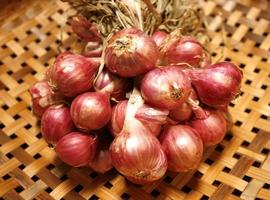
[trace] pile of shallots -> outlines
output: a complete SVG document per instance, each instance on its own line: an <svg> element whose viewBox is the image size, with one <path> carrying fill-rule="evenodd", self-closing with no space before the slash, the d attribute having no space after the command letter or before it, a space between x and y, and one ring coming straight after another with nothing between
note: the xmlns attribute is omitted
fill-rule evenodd
<svg viewBox="0 0 270 200"><path fill-rule="evenodd" d="M30 90L33 103L33 112L41 121L41 131L45 140L50 144L54 146L58 156L66 163L75 167L89 166L95 171L104 173L114 167L130 181L137 184L145 184L162 178L167 169L176 172L186 172L197 168L201 160L204 148L215 145L222 141L225 134L231 127L231 119L227 109L230 102L239 94L242 76L241 70L235 65L229 62L212 63L202 44L194 38L161 31L157 31L151 36L147 35L141 30L133 28L124 29L116 32L105 42L95 26L82 17L72 19L71 25L75 33L83 40L88 42L81 56L70 52L61 53L56 59L53 65L48 69L44 80L37 82Z"/></svg>

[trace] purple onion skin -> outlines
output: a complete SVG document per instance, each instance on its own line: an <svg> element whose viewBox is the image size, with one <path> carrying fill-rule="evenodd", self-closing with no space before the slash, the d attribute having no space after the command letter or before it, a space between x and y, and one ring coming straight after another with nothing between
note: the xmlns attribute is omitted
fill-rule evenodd
<svg viewBox="0 0 270 200"><path fill-rule="evenodd" d="M48 70L46 75L46 79L48 80L50 86L52 86L55 90L59 90L63 94L68 97L74 97L82 93L90 90L92 86L95 75L99 66L99 61L94 58L87 58L83 56L74 54L70 52L64 52L59 55L56 59L55 63Z"/></svg>
<svg viewBox="0 0 270 200"><path fill-rule="evenodd" d="M191 81L196 90L200 100L204 103L210 106L217 106L228 105L230 101L237 97L240 92L241 82L243 75L241 70L235 65L231 63L227 62L221 62L209 66L209 67L202 69L187 70L187 74L191 79Z"/></svg>
<svg viewBox="0 0 270 200"><path fill-rule="evenodd" d="M175 126L167 126L163 132L160 139L161 144L163 149L166 154L168 161L168 170L176 172L186 172L197 168L199 164L202 157L203 149L203 143L201 139L196 130L186 125L177 125Z"/></svg>
<svg viewBox="0 0 270 200"><path fill-rule="evenodd" d="M209 146L213 146L221 142L223 139L227 130L227 122L223 115L218 111L211 109L205 109L206 114L208 118L202 119L195 119L191 121L191 126L198 132L202 139L204 144L204 146L208 147Z"/></svg>
<svg viewBox="0 0 270 200"><path fill-rule="evenodd" d="M69 108L63 105L58 105L54 106L51 106L46 110L41 119L41 131L45 140L50 144L56 144L62 137L75 130L75 126L72 121Z"/></svg>
<svg viewBox="0 0 270 200"><path fill-rule="evenodd" d="M119 75L123 77L133 77L138 75L143 74L156 67L156 62L158 58L158 49L156 44L151 38L146 35L140 30L132 28L128 28L130 29L125 29L118 32L110 39L106 48L105 53L105 62L106 66L110 71Z"/></svg>
<svg viewBox="0 0 270 200"><path fill-rule="evenodd" d="M56 146L56 151L61 160L70 165L74 167L80 167L85 166L93 159L95 154L98 141L97 137L93 137L92 135L79 132L73 132L69 134L60 139Z"/></svg>
<svg viewBox="0 0 270 200"><path fill-rule="evenodd" d="M84 131L96 130L101 128L105 126L109 121L111 117L111 107L109 98L109 94L105 92L87 92L76 97L73 101L71 105L71 116L73 121L77 128Z"/></svg>
<svg viewBox="0 0 270 200"><path fill-rule="evenodd" d="M144 99L147 103L156 107L171 110L176 109L187 100L191 92L191 83L182 71L181 68L174 66L166 66L168 67L158 68L153 70L147 73L144 77L142 81L141 88L141 92Z"/></svg>

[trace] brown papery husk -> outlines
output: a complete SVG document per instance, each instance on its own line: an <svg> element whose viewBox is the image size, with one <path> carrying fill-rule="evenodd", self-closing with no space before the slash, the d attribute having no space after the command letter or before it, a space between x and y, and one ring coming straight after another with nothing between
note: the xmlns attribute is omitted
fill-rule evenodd
<svg viewBox="0 0 270 200"><path fill-rule="evenodd" d="M91 22L97 25L103 37L106 38L112 33L120 29L132 27L141 29L146 33L150 35L156 30L163 30L169 33L180 28L183 35L197 36L205 41L208 37L205 30L205 22L201 19L204 19L202 11L197 0L143 0L139 1L123 0L61 0L69 3L72 8L76 9L78 14L81 14L88 18Z"/></svg>

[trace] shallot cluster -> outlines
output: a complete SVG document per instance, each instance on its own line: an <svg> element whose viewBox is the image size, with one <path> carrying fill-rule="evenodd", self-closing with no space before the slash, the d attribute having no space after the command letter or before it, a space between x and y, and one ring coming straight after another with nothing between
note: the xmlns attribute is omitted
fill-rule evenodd
<svg viewBox="0 0 270 200"><path fill-rule="evenodd" d="M32 98L33 112L41 122L41 131L46 142L55 148L56 153L62 161L74 167L86 166L99 173L105 173L114 167L130 181L136 184L146 184L162 178L167 170L175 172L185 172L196 169L200 163L205 148L215 145L222 141L226 133L232 127L232 120L228 110L229 103L237 97L240 92L241 82L243 75L242 71L234 64L230 62L211 63L211 58L206 56L204 47L196 38L188 36L179 36L158 29L151 36L136 28L128 28L117 31L109 38L103 38L97 26L81 16L72 18L71 25L73 30L78 37L86 43L81 55L71 52L60 53L47 71L44 79L36 83L29 91Z"/></svg>

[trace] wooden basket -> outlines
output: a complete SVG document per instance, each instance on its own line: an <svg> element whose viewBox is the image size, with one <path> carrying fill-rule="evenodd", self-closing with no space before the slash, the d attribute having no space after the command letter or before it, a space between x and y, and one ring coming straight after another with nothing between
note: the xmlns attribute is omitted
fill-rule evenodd
<svg viewBox="0 0 270 200"><path fill-rule="evenodd" d="M67 199L71 200L88 199L129 199L142 200L155 199L160 200L193 199L270 199L270 133L270 123L269 118L270 110L270 3L266 0L242 0L236 1L230 0L206 1L203 6L208 19L211 32L211 48L217 52L212 54L215 59L219 58L222 52L225 60L230 60L239 65L244 71L244 77L241 96L231 105L230 109L235 123L232 130L219 145L207 151L204 159L197 170L189 173L174 173L168 172L162 180L146 186L138 187L126 181L124 177L113 171L103 175L96 174L88 168L73 168L61 162L57 157L53 149L49 148L41 136L40 129L36 124L37 120L32 115L30 105L31 101L28 90L37 80L41 80L46 69L54 60L59 48L68 50L81 49L82 45L75 36L71 34L70 27L66 25L67 16L72 13L66 3L52 0L28 1L27 6L13 7L0 29L0 194L1 199L11 200L32 199Z"/></svg>

